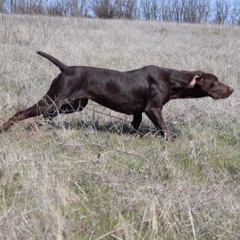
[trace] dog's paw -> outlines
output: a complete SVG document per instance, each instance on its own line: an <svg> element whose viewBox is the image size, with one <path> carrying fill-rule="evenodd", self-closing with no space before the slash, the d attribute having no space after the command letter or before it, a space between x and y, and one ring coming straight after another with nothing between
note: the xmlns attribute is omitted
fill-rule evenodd
<svg viewBox="0 0 240 240"><path fill-rule="evenodd" d="M168 132L164 134L164 137L167 142L174 142L177 138L177 136L171 132Z"/></svg>

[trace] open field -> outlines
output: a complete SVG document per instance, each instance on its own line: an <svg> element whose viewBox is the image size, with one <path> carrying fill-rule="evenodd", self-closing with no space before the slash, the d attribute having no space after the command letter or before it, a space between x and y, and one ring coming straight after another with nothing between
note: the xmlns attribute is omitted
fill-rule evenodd
<svg viewBox="0 0 240 240"><path fill-rule="evenodd" d="M240 239L240 54L239 26L199 25L138 21L47 17L33 16L0 15L0 125L17 111L33 105L45 94L52 80L59 72L58 68L35 53L39 50L48 52L69 65L87 65L124 70L128 70L150 64L179 69L208 71L218 76L220 80L234 88L235 92L228 99L216 101L210 98L185 100L173 100L164 107L164 116L171 128L179 136L175 142L167 144L161 136L156 136L152 123L144 116L140 130L144 135L140 137L128 134L131 117L108 110L92 102L80 113L57 117L54 121L58 128L52 128L40 117L21 122L0 136L0 239L58 239L87 239L166 240L204 239L209 240L220 239L233 240Z"/></svg>

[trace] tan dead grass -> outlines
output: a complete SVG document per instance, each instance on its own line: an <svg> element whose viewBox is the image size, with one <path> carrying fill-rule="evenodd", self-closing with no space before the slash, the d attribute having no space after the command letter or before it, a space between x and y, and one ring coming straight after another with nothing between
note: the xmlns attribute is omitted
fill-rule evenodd
<svg viewBox="0 0 240 240"><path fill-rule="evenodd" d="M239 132L240 126L239 73L239 28L234 26L199 25L119 20L106 20L33 16L0 15L1 21L0 36L1 56L0 75L1 79L0 92L1 123L18 110L31 105L40 99L47 90L52 80L58 73L58 69L35 53L38 50L46 51L70 65L88 65L127 70L151 64L179 69L194 70L200 69L214 73L224 82L235 88L235 92L229 99L218 101L207 99L173 101L166 105L163 113L171 126L180 136L175 143L168 144L160 137L154 135L153 126L145 116L140 130L145 133L144 137L128 135L125 130L132 118L111 111L91 102L83 112L57 118L55 121L61 129L52 129L43 122L41 117L22 122L15 126L7 133L1 135L0 150L0 239L228 239L240 239L240 205L240 155Z"/></svg>

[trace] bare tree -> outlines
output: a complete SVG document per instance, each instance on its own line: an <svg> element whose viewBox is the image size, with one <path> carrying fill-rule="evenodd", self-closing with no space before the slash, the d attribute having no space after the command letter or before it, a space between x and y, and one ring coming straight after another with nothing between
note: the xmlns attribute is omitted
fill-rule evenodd
<svg viewBox="0 0 240 240"><path fill-rule="evenodd" d="M228 18L229 11L231 6L230 2L226 0L216 0L215 5L216 9L215 10L215 23L222 24L222 23L226 23Z"/></svg>
<svg viewBox="0 0 240 240"><path fill-rule="evenodd" d="M0 0L0 13L2 13L6 12L5 3L5 1L4 0Z"/></svg>
<svg viewBox="0 0 240 240"><path fill-rule="evenodd" d="M87 0L69 0L68 4L69 8L69 12L71 16L87 16L88 12L88 9Z"/></svg>
<svg viewBox="0 0 240 240"><path fill-rule="evenodd" d="M198 23L203 22L207 22L209 17L210 11L210 5L209 0L198 0L198 7L197 5L198 11L198 17L197 21Z"/></svg>
<svg viewBox="0 0 240 240"><path fill-rule="evenodd" d="M31 0L28 2L27 9L27 13L30 14L43 14L45 13L44 8L44 4L42 0Z"/></svg>
<svg viewBox="0 0 240 240"><path fill-rule="evenodd" d="M240 25L240 2L239 0L235 0L235 2L233 4L233 8L231 16L231 21L233 24L237 24Z"/></svg>
<svg viewBox="0 0 240 240"><path fill-rule="evenodd" d="M140 8L141 8L144 19L149 20L153 20L154 18L154 20L159 18L159 1L155 0L141 0L140 4Z"/></svg>
<svg viewBox="0 0 240 240"><path fill-rule="evenodd" d="M114 14L114 11L112 2L109 0L94 0L92 7L93 10L95 15L96 16L100 18L113 18Z"/></svg>
<svg viewBox="0 0 240 240"><path fill-rule="evenodd" d="M90 11L94 17L103 18L124 18L131 19L142 18L148 20L154 20L182 22L200 23L201 22L213 21L216 23L223 23L230 22L236 24L240 24L240 0L161 0L85 0L0 0L0 13L8 12L22 14L43 14L65 16L87 16Z"/></svg>
<svg viewBox="0 0 240 240"><path fill-rule="evenodd" d="M188 3L188 7L187 5L188 11L188 16L186 22L196 23L200 20L198 19L199 13L199 7L198 0L189 0Z"/></svg>
<svg viewBox="0 0 240 240"><path fill-rule="evenodd" d="M175 14L175 9L178 4L178 0L162 0L160 4L160 17L159 15L160 20L167 21L173 21L177 20L174 18L176 17Z"/></svg>
<svg viewBox="0 0 240 240"><path fill-rule="evenodd" d="M44 14L44 8L45 6L42 0L11 0L7 2L6 0L5 0L6 10L7 8L6 12L22 14Z"/></svg>
<svg viewBox="0 0 240 240"><path fill-rule="evenodd" d="M133 19L137 18L137 0L124 0L123 3L123 7L125 14L125 18L129 19Z"/></svg>
<svg viewBox="0 0 240 240"><path fill-rule="evenodd" d="M203 21L205 22L207 21L209 16L210 6L209 0L174 0L166 1L168 0L163 0L160 5L159 8L160 16L160 20L169 21L185 22L198 23Z"/></svg>
<svg viewBox="0 0 240 240"><path fill-rule="evenodd" d="M115 0L113 4L114 6L114 18L125 18L125 13L124 4L124 0Z"/></svg>
<svg viewBox="0 0 240 240"><path fill-rule="evenodd" d="M65 16L70 15L69 2L66 0L58 0L56 1L51 3L47 8L47 14L50 15Z"/></svg>

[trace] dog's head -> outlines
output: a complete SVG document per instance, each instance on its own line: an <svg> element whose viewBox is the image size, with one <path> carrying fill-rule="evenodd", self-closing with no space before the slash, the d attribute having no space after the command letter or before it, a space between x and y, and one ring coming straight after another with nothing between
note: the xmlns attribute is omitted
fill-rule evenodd
<svg viewBox="0 0 240 240"><path fill-rule="evenodd" d="M219 99L223 99L228 97L232 94L234 90L230 87L220 82L216 76L212 74L208 73L201 72L199 71L200 72L195 72L192 77L188 86L188 88L193 96L194 97L202 97L209 96L216 100Z"/></svg>

